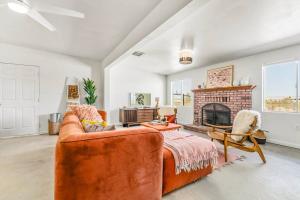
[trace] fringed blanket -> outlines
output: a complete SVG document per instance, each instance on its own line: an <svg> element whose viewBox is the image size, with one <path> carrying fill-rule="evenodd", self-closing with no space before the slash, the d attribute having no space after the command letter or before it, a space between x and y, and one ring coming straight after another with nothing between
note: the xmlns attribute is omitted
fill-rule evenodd
<svg viewBox="0 0 300 200"><path fill-rule="evenodd" d="M163 132L164 138L164 147L171 151L174 157L175 163L176 174L180 174L182 171L189 172L194 169L194 171L208 167L209 165L216 166L218 157L218 152L215 144L208 140L188 133L177 131L169 131L167 132Z"/></svg>

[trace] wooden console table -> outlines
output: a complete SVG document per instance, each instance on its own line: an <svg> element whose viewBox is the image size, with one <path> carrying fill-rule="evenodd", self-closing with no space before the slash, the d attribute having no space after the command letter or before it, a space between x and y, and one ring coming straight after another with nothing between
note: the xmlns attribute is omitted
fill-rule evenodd
<svg viewBox="0 0 300 200"><path fill-rule="evenodd" d="M156 119L157 113L157 109L155 108L121 108L119 111L119 120L122 124L124 127L134 125L139 125L140 123L154 121L152 120Z"/></svg>

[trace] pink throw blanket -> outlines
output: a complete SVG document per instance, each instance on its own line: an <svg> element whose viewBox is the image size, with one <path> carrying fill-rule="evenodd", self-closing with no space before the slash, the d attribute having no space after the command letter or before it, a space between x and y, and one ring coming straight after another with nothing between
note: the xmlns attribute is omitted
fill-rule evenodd
<svg viewBox="0 0 300 200"><path fill-rule="evenodd" d="M206 139L188 133L177 131L169 131L167 132L163 132L164 138L164 147L171 151L174 157L175 163L176 174L183 172L181 171L189 172L194 169L194 171L208 167L210 165L215 166L217 163L218 155L218 151L214 143Z"/></svg>

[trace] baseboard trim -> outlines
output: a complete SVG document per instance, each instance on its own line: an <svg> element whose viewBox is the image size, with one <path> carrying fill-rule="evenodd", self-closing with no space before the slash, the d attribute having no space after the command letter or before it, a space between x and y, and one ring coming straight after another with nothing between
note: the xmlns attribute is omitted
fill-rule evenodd
<svg viewBox="0 0 300 200"><path fill-rule="evenodd" d="M0 136L0 139L11 139L16 138L29 137L43 135L39 133L33 133L35 134L30 134L18 135L4 136Z"/></svg>
<svg viewBox="0 0 300 200"><path fill-rule="evenodd" d="M300 144L296 144L282 141L274 139L268 139L267 141L270 143L276 144L289 147L300 149Z"/></svg>

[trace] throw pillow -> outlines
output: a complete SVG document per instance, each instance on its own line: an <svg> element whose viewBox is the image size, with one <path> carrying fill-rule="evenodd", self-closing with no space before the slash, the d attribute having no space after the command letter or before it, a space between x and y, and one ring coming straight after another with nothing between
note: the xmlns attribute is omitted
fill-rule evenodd
<svg viewBox="0 0 300 200"><path fill-rule="evenodd" d="M107 122L103 121L102 122L96 121L87 120L83 120L82 123L82 124L84 128L85 132L89 133L90 132L99 132L106 131L115 130L115 126L113 125L107 125Z"/></svg>
<svg viewBox="0 0 300 200"><path fill-rule="evenodd" d="M85 120L89 120L102 122L103 120L101 116L98 112L96 107L95 106L85 105L75 105L70 107L72 111L76 114L80 121Z"/></svg>

